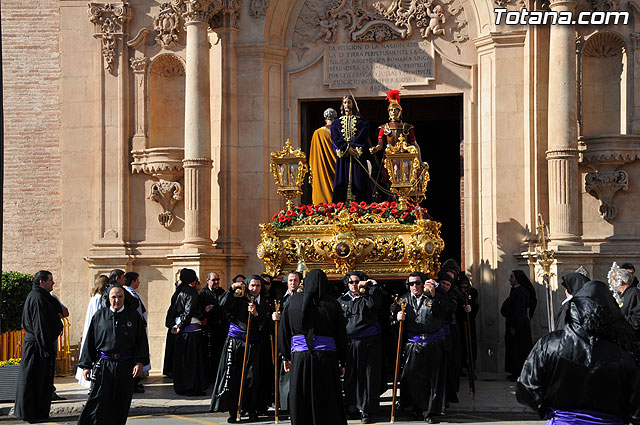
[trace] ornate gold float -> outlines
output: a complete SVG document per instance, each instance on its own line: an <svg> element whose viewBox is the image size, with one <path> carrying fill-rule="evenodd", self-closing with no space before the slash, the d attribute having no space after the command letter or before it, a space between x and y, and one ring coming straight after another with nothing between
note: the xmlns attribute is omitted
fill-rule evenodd
<svg viewBox="0 0 640 425"><path fill-rule="evenodd" d="M445 246L440 234L441 224L431 219L425 211L405 199L414 194L424 196L428 179L427 167L420 164L415 154L404 142L388 151L390 162L400 160L401 168L397 175L402 177L398 199L402 202L366 203L362 202L297 205L293 206L293 193L300 194L304 176L307 169L304 154L293 148L288 140L282 151L272 153L272 170L281 195L287 199L287 207L273 215L273 222L260 224L262 241L257 248L257 255L264 263L265 272L273 276L279 276L290 270L302 267L307 269L320 268L331 277L341 277L351 270L361 270L376 278L393 278L404 277L415 270L431 274L437 273L440 267L439 256ZM290 175L295 178L282 178L290 168L289 164L295 164L295 170L291 170ZM281 190L284 179L290 183L285 190ZM395 173L390 172L392 185Z"/></svg>

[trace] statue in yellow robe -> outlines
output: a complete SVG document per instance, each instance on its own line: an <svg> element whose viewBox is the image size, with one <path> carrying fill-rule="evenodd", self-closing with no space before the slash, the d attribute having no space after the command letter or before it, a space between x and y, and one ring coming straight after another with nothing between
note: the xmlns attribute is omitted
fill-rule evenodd
<svg viewBox="0 0 640 425"><path fill-rule="evenodd" d="M336 160L336 154L331 139L330 125L337 116L337 112L333 108L328 108L324 113L326 125L316 130L312 137L309 160L312 178L312 199L314 204L318 204L323 202L328 203L332 201Z"/></svg>

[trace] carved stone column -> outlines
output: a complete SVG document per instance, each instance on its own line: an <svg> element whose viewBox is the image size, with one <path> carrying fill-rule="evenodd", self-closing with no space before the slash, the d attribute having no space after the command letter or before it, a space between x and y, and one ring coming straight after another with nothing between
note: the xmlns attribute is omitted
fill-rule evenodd
<svg viewBox="0 0 640 425"><path fill-rule="evenodd" d="M220 116L215 118L220 120L220 163L219 167L220 227L216 246L222 249L228 255L237 255L243 252L239 237L238 202L238 150L239 146L238 107L238 67L236 49L236 42L239 26L239 16L241 1L235 0L222 0L220 10L211 20L211 26L219 37L216 54L219 61L216 65L216 70L211 74L219 76L220 98Z"/></svg>
<svg viewBox="0 0 640 425"><path fill-rule="evenodd" d="M210 47L207 36L208 24L212 3L206 1L184 1L183 15L187 35L186 48L185 126L185 145L183 165L185 178L185 234L182 250L193 251L207 251L212 249L212 241L210 237L211 194L210 187L212 162L210 141L211 129L210 125L209 52Z"/></svg>
<svg viewBox="0 0 640 425"><path fill-rule="evenodd" d="M561 244L573 244L579 242L579 196L581 189L578 183L577 115L576 52L576 43L573 25L550 25L549 60L548 139L547 158L548 162L549 202L549 214L550 238L555 242ZM577 3L572 0L551 0L550 10L559 12L568 11L573 12Z"/></svg>

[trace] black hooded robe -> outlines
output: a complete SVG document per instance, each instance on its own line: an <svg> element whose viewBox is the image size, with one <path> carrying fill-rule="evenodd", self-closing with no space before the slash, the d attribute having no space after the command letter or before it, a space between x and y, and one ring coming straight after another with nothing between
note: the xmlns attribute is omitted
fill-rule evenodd
<svg viewBox="0 0 640 425"><path fill-rule="evenodd" d="M571 295L577 293L589 279L581 273L575 272L571 272L562 276L561 284L567 291ZM562 304L555 318L554 325L555 330L562 329L567 324L568 306L568 300L565 300Z"/></svg>
<svg viewBox="0 0 640 425"><path fill-rule="evenodd" d="M315 269L306 276L304 284L304 293L293 294L283 310L279 333L280 351L286 360L291 360L290 385L290 403L291 423L298 425L346 425L339 376L339 362L345 363L347 351L347 337L344 317L337 300L328 295L329 285L326 275L321 270ZM336 351L326 351L314 350L314 336L331 337L335 340ZM292 337L296 335L303 335L309 350L292 353Z"/></svg>
<svg viewBox="0 0 640 425"><path fill-rule="evenodd" d="M26 421L35 421L47 419L49 415L53 385L57 347L57 339L62 331L63 327L58 315L61 311L60 303L48 292L39 286L34 286L25 301L22 316L22 328L26 331L19 371L15 405L15 416Z"/></svg>
<svg viewBox="0 0 640 425"><path fill-rule="evenodd" d="M101 308L93 315L78 365L81 369L92 369L93 381L88 399L78 419L78 425L122 425L126 423L133 392L133 370L136 363L144 365L149 363L149 347L144 321L137 311L128 307L124 307L121 311L115 312L108 308ZM102 358L101 352L107 354L110 359Z"/></svg>
<svg viewBox="0 0 640 425"><path fill-rule="evenodd" d="M564 328L545 335L536 344L529 355L516 385L517 400L537 411L541 418L566 417L562 411L571 413L569 423L582 424L580 413L601 418L600 422L609 415L615 415L624 423L640 424L640 365L624 347L632 338L632 332L622 318L607 286L603 282L592 281L585 284L568 303L568 321ZM573 413L578 413L578 418L573 417ZM605 419L603 423L615 421Z"/></svg>

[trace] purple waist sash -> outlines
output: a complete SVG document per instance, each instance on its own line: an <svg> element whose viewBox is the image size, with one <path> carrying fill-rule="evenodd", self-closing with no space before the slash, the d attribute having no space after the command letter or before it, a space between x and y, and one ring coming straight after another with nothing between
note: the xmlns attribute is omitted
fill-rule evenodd
<svg viewBox="0 0 640 425"><path fill-rule="evenodd" d="M361 331L355 334L349 335L348 336L349 339L355 339L368 337L378 335L380 334L380 329L378 323L375 323Z"/></svg>
<svg viewBox="0 0 640 425"><path fill-rule="evenodd" d="M552 410L549 415L550 416L547 422L548 425L622 425L625 423L622 417L615 415L601 412L586 410L565 411L563 410Z"/></svg>
<svg viewBox="0 0 640 425"><path fill-rule="evenodd" d="M432 333L420 334L416 334L412 332L408 332L408 341L418 343L432 343L442 341L446 339L444 328L441 328L437 331Z"/></svg>
<svg viewBox="0 0 640 425"><path fill-rule="evenodd" d="M187 333L193 332L201 330L201 328L200 324L195 323L191 323L185 327L182 331L182 332Z"/></svg>
<svg viewBox="0 0 640 425"><path fill-rule="evenodd" d="M228 336L233 337L231 338L239 339L243 341L245 341L246 337L246 332L247 331L243 330L233 323L229 324ZM257 336L251 335L249 339L250 342L258 342L259 340L259 336Z"/></svg>
<svg viewBox="0 0 640 425"><path fill-rule="evenodd" d="M124 361L131 360L133 357L133 353L123 353L125 354L118 353L114 353L112 352L108 353L100 351L100 358L107 360L119 362Z"/></svg>
<svg viewBox="0 0 640 425"><path fill-rule="evenodd" d="M313 351L337 351L334 337L322 336L313 336L313 345L314 343ZM293 335L291 341L291 353L309 351L309 348L306 342L304 335Z"/></svg>

